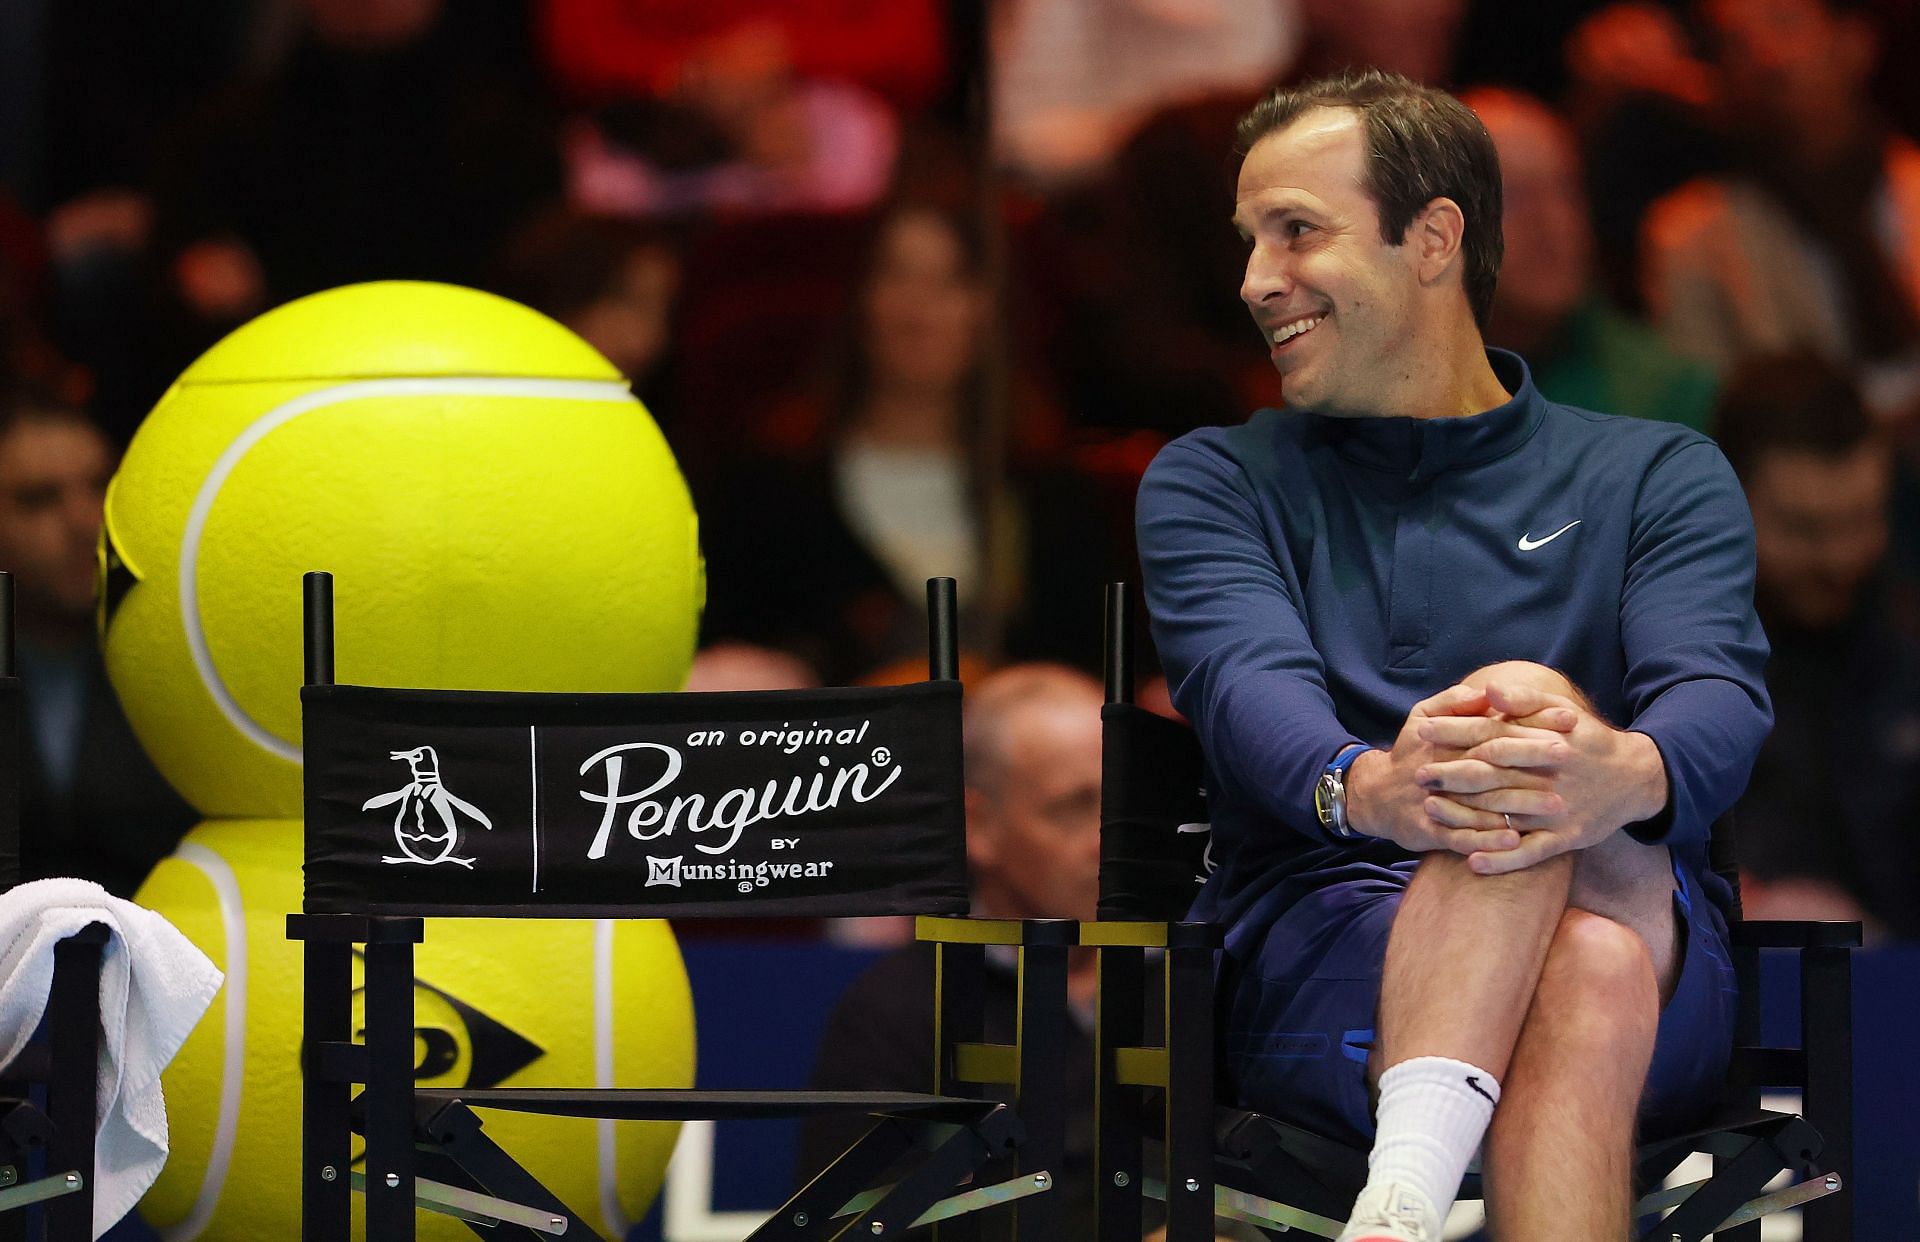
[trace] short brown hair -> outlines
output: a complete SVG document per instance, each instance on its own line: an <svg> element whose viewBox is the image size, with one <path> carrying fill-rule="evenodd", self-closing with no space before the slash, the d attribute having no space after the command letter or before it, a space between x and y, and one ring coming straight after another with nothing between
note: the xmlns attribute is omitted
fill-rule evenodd
<svg viewBox="0 0 1920 1242"><path fill-rule="evenodd" d="M1383 241L1399 246L1414 218L1437 197L1452 199L1465 218L1463 285L1476 323L1485 330L1503 254L1501 173L1493 141L1478 116L1452 96L1394 73L1367 70L1349 72L1274 91L1248 111L1237 124L1235 150L1242 160L1260 140L1283 129L1314 108L1348 108L1360 114L1368 145L1363 187L1376 204Z"/></svg>

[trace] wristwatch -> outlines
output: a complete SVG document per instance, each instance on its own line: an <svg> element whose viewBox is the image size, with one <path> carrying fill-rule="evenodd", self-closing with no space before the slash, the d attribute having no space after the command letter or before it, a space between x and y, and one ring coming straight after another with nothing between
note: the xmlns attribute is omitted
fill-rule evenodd
<svg viewBox="0 0 1920 1242"><path fill-rule="evenodd" d="M1351 743L1342 749L1324 769L1316 785L1315 805L1320 823L1333 835L1342 839L1351 839L1361 835L1352 828L1348 820L1346 794L1346 773L1358 757L1374 747L1361 743Z"/></svg>

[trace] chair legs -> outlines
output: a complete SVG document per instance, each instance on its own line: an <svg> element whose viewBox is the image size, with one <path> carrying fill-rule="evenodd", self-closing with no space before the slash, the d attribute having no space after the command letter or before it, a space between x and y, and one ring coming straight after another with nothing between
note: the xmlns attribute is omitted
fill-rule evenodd
<svg viewBox="0 0 1920 1242"><path fill-rule="evenodd" d="M415 1091L413 946L423 937L420 919L293 915L288 922L289 937L305 941L303 1236L308 1242L348 1242L353 1188L365 1190L367 1235L388 1242L410 1242L416 1235L416 1200L476 1221L492 1216L488 1237L543 1237L557 1222L568 1237L596 1238L589 1226L486 1136L467 1102ZM1018 1154L1024 1169L1057 1170L1064 1143L1063 1107L1024 1130L1007 1105L911 1096L946 1107L941 1116L885 1115L865 1137L781 1208L753 1238L895 1237L980 1171L987 1160ZM1057 996L1058 1005L1028 1004L1020 1026L1033 1045L1011 1060L1018 1072L1004 1079L1041 1108L1065 1087L1064 1049L1066 938L1028 954L1022 966L1023 996ZM1050 1197L1016 1181L996 1186L975 1186L944 1211L1015 1203L1028 1209L1016 1218L1018 1242L1053 1242L1059 1235ZM354 951L364 944L364 1043L355 1042L351 1008ZM909 1150L920 1156L897 1182L862 1195ZM351 1131L365 1133L364 1176L350 1168ZM647 1116L684 1116L684 1100L649 1102ZM984 1063L997 1063L996 1046L979 1044ZM948 993L942 1002L964 1013L963 995ZM966 1224L941 1231L946 1239L965 1235Z"/></svg>

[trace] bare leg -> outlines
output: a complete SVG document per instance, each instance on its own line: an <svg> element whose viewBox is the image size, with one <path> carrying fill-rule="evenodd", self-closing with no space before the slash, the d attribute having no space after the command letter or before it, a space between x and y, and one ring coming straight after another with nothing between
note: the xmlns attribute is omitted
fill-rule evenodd
<svg viewBox="0 0 1920 1242"><path fill-rule="evenodd" d="M1373 1075L1417 1057L1443 1057L1483 1068L1503 1083L1488 1149L1490 1177L1498 1186L1503 1237L1624 1238L1629 1204L1633 1125L1662 1002L1677 976L1670 859L1664 847L1645 846L1621 832L1593 848L1505 876L1479 876L1457 855L1434 853L1424 858L1395 919L1385 965ZM1504 665L1478 673L1468 682L1523 678L1557 694L1576 694L1561 676L1538 666Z"/></svg>
<svg viewBox="0 0 1920 1242"><path fill-rule="evenodd" d="M1618 833L1593 848L1505 876L1479 876L1459 856L1435 853L1425 856L1396 917L1384 968L1378 1043L1371 1067L1373 1075L1416 1056L1443 1056L1473 1064L1503 1078L1562 914L1570 906L1602 915L1638 933L1650 952L1663 997L1669 994L1678 970L1671 902L1673 879L1668 851ZM1515 662L1482 668L1463 680L1466 684L1523 683L1577 699L1581 693L1559 673L1540 665Z"/></svg>
<svg viewBox="0 0 1920 1242"><path fill-rule="evenodd" d="M1629 1237L1634 1120L1658 1025L1659 996L1653 960L1643 939L1618 922L1579 910L1569 910L1558 926L1514 1055L1488 1137L1486 1169L1493 1236L1499 1239L1575 1238L1612 1241Z"/></svg>
<svg viewBox="0 0 1920 1242"><path fill-rule="evenodd" d="M1424 857L1395 918L1385 959L1374 1070L1378 1072L1417 1056L1443 1056L1478 1066L1503 1080L1557 926L1565 912L1575 867L1573 855L1561 855L1533 868L1498 877L1475 874L1461 855L1437 853Z"/></svg>

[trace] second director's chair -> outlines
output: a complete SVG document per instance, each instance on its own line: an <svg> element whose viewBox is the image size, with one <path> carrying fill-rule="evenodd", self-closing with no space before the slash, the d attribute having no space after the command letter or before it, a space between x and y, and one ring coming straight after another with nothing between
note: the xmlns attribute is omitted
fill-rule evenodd
<svg viewBox="0 0 1920 1242"><path fill-rule="evenodd" d="M1216 1215L1267 1230L1336 1237L1367 1175L1367 1152L1276 1118L1216 1103L1213 980L1219 928L1182 920L1209 868L1205 760L1191 730L1132 702L1132 618L1126 583L1108 587L1099 922L1081 928L1081 942L1099 949L1097 1135L1099 1242L1136 1242L1142 1193L1167 1199L1169 1242L1211 1242ZM1731 930L1742 997L1734 1054L1720 1110L1685 1135L1643 1136L1635 1159L1640 1237L1647 1242L1698 1242L1706 1236L1758 1242L1761 1216L1803 1204L1807 1242L1850 1242L1854 1235L1850 1196L1837 1194L1852 1171L1851 948L1860 944L1858 923L1735 922ZM1799 953L1801 1046L1796 1048L1759 1047L1758 955L1763 948ZM1660 1186L1690 1155L1711 1156L1713 1176L1668 1190ZM1147 1013L1141 983L1155 953L1166 976L1164 1008ZM1134 1122L1148 1089L1160 1089L1160 1134L1148 1135ZM1761 1108L1763 1087L1802 1092L1799 1115ZM1738 885L1725 821L1714 828L1714 866ZM1762 1191L1782 1171L1798 1179L1784 1191ZM1480 1198L1479 1177L1469 1174L1459 1197Z"/></svg>
<svg viewBox="0 0 1920 1242"><path fill-rule="evenodd" d="M1066 965L1074 924L961 919L967 907L954 588L950 578L929 583L931 680L911 686L795 692L620 695L505 694L380 688L333 684L330 577L308 575L305 712L306 856L304 913L288 916L288 936L305 942L303 1237L310 1242L346 1242L353 1189L365 1190L367 1236L393 1242L414 1238L416 1206L459 1216L486 1238L597 1235L483 1132L479 1114L492 1109L654 1122L866 1112L874 1126L753 1233L753 1239L889 1238L931 1223L946 1237L968 1236L971 1212L1005 1210L1021 1242L1051 1242L1059 1236L1051 1185L1064 1143ZM920 1092L850 1092L416 1087L412 956L428 918L768 918L916 914L938 957L935 1026L941 1040L940 1079ZM988 944L1012 945L1020 957L1016 1042L991 1045L980 1038L984 956ZM364 1043L352 1039L352 954L364 945ZM364 1169L350 1161L352 1130L365 1134ZM975 1087L1010 1088L1010 1100L989 1098ZM1013 1172L988 1182L996 1156ZM787 848L771 853L772 819Z"/></svg>

